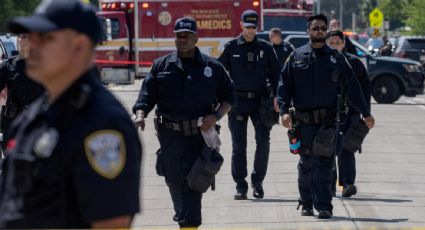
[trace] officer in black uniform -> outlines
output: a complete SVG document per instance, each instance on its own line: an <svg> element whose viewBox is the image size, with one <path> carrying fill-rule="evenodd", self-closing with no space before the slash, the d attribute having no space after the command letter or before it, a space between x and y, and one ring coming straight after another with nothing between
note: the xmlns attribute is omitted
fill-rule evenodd
<svg viewBox="0 0 425 230"><path fill-rule="evenodd" d="M299 125L299 136L301 144L300 161L298 167L299 172L298 183L303 216L314 216L313 207L319 212L318 218L332 218L332 196L331 192L332 168L336 145L337 128L335 128L336 122L340 116L338 107L342 107L343 98L347 98L351 106L360 112L369 128L374 126L374 118L370 114L358 83L345 58L335 52L326 45L327 17L320 14L309 17L307 21L308 33L310 37L309 43L295 50L290 56L282 71L277 97L283 126L289 129L294 121ZM292 121L289 110L292 104L296 111L296 120Z"/></svg>
<svg viewBox="0 0 425 230"><path fill-rule="evenodd" d="M344 50L345 44L344 34L338 30L330 31L327 35L327 45L332 48L342 52L351 66L355 75L361 86L364 98L367 104L369 111L371 111L371 107L370 103L371 97L370 82L367 71L361 60L354 55L350 54ZM342 194L343 197L350 197L358 192L355 185L354 185L356 174L355 153L347 146L342 145L338 157L339 185L343 187ZM360 114L354 109L350 109L346 119L346 122L343 126L341 131L344 132L351 126L361 118ZM336 192L335 183L337 176L337 172L335 169L333 175L334 175L333 192Z"/></svg>
<svg viewBox="0 0 425 230"><path fill-rule="evenodd" d="M351 41L347 36L344 36L345 43L345 47L344 50L349 53L355 55L357 55L357 51L356 48ZM336 20L337 19L332 19L329 23L329 31L340 30L342 30L341 26L340 21Z"/></svg>
<svg viewBox="0 0 425 230"><path fill-rule="evenodd" d="M17 40L19 50L19 54L8 59L0 64L0 91L7 88L7 100L5 105L1 111L1 129L3 132L3 138L2 147L5 148L4 143L6 143L8 139L6 135L8 128L12 122L29 104L42 95L45 91L43 87L38 83L30 79L25 72L25 60L29 54L28 34L23 33L18 35Z"/></svg>
<svg viewBox="0 0 425 230"><path fill-rule="evenodd" d="M44 0L37 8L32 16L14 18L8 28L15 33L30 33L30 54L26 61L26 71L29 77L43 85L49 94L37 100L13 122L9 130L9 138L6 151L7 155L2 167L3 172L0 178L0 228L129 228L133 217L139 210L139 191L141 152L141 146L136 129L129 115L116 98L102 86L93 71L94 46L102 40L102 26L94 11L79 0Z"/></svg>
<svg viewBox="0 0 425 230"><path fill-rule="evenodd" d="M145 126L145 118L152 109L157 105L155 122L161 149L159 156L161 160L156 164L161 168L165 177L165 181L169 188L175 211L174 221L178 222L180 227L199 227L202 221L201 212L201 203L202 193L191 189L185 179L204 146L205 142L200 131L215 127L216 122L229 111L234 100L234 88L223 66L216 60L200 52L196 45L198 39L195 19L186 17L175 20L175 30L176 36L175 43L178 50L155 60L150 72L144 81L137 100L133 108L136 118L135 122L143 130ZM199 117L203 117L202 124L199 129L197 124Z"/></svg>
<svg viewBox="0 0 425 230"><path fill-rule="evenodd" d="M262 101L266 97L270 97L270 93L268 87L268 83L271 87L271 92L276 96L277 80L280 71L279 64L272 46L267 42L256 37L256 33L258 24L258 16L256 12L252 10L248 10L242 13L241 22L242 33L238 37L225 44L223 53L218 59L226 68L235 84L236 90L236 101L229 115L229 128L231 132L233 149L232 158L232 173L233 179L236 183L236 193L233 198L237 200L247 199L248 182L244 179L247 177L247 159L246 155L247 141L247 127L248 119L251 118L255 131L255 138L257 147L255 153L254 168L251 174L251 179L254 198L263 198L264 192L262 184L265 177L267 169L270 145L270 137L271 125L266 125L266 121L260 116L260 109ZM270 107L273 111L273 102Z"/></svg>
<svg viewBox="0 0 425 230"><path fill-rule="evenodd" d="M282 68L283 67L286 60L288 58L292 51L296 50L295 49L291 43L283 41L282 36L282 30L279 28L272 28L269 33L269 37L271 44L272 44L277 56L278 60L281 65L280 68Z"/></svg>

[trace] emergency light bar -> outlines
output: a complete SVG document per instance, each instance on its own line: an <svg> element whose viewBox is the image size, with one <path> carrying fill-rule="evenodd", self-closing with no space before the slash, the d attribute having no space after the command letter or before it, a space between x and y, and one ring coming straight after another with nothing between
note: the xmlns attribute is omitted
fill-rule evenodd
<svg viewBox="0 0 425 230"><path fill-rule="evenodd" d="M133 10L134 8L134 3L116 2L112 3L103 3L101 6L102 10L105 11L125 10ZM148 8L148 3L143 3L142 6L144 8Z"/></svg>

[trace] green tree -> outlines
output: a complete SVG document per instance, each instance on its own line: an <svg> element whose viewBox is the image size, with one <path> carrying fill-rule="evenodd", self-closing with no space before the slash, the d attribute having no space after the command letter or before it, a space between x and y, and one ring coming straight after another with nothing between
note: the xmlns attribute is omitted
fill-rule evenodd
<svg viewBox="0 0 425 230"><path fill-rule="evenodd" d="M30 15L35 8L39 3L42 0L18 0L20 1L12 0L0 0L0 32L5 33L3 32L7 32L6 27L7 23L12 17L19 16Z"/></svg>
<svg viewBox="0 0 425 230"><path fill-rule="evenodd" d="M390 30L393 30L402 26L404 26L404 22L407 18L406 10L405 10L408 5L410 1L411 0L380 0L378 4L378 8L383 12L385 18L389 20L390 24Z"/></svg>
<svg viewBox="0 0 425 230"><path fill-rule="evenodd" d="M408 17L405 21L406 25L412 28L412 34L417 35L424 35L425 33L425 18L424 13L425 5L425 1L421 0L412 0L412 2L408 5L407 6L405 12L408 16Z"/></svg>

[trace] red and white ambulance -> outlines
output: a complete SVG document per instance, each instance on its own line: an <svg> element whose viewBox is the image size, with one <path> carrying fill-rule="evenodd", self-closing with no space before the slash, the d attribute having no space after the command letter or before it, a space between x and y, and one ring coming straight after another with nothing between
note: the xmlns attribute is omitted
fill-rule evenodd
<svg viewBox="0 0 425 230"><path fill-rule="evenodd" d="M195 18L197 22L199 40L197 45L201 51L214 57L218 57L222 50L225 43L239 34L241 30L239 22L241 13L248 9L256 10L260 17L259 30L266 30L272 27L280 27L286 30L294 30L293 26L299 27L299 20L303 21L302 27L305 23L305 17L311 15L313 10L313 0L187 0L100 0L101 11L97 14L104 20L107 31L107 41L97 48L96 62L99 68L103 82L130 82L137 76L143 76L148 72L153 60L174 50L175 50L173 29L175 19L187 16Z"/></svg>

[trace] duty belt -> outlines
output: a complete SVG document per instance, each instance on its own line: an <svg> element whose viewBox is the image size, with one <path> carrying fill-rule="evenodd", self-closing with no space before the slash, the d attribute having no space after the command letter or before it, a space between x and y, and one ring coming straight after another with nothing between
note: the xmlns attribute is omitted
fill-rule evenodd
<svg viewBox="0 0 425 230"><path fill-rule="evenodd" d="M199 135L200 133L199 128L197 124L198 119L194 119L186 121L182 121L178 122L169 120L163 117L164 116L159 116L155 118L154 119L155 128L158 132L159 131L159 127L163 127L172 130L172 131L181 132L186 136L192 136Z"/></svg>
<svg viewBox="0 0 425 230"><path fill-rule="evenodd" d="M295 118L302 123L307 124L323 124L330 123L334 122L336 115L336 110L332 109L317 109L319 110L303 111L296 110Z"/></svg>
<svg viewBox="0 0 425 230"><path fill-rule="evenodd" d="M236 96L247 98L253 99L254 98L260 97L260 96L264 95L264 93L255 91L236 91Z"/></svg>

